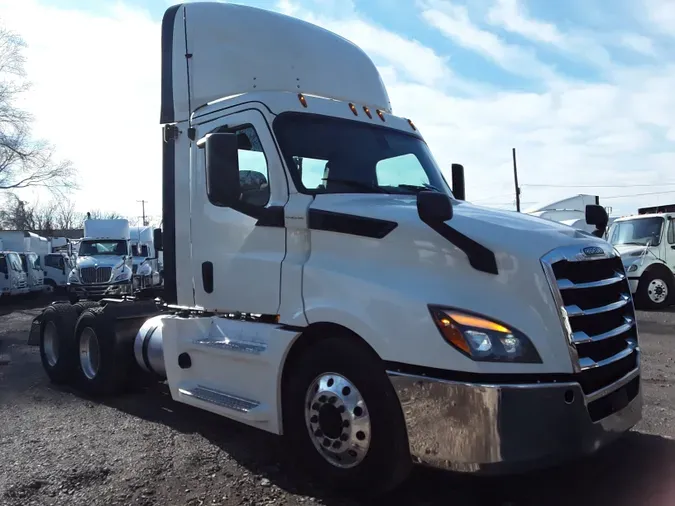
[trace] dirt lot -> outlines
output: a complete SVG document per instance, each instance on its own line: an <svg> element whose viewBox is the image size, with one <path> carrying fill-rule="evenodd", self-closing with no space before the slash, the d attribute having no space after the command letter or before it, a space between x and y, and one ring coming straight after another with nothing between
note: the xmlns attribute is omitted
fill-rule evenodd
<svg viewBox="0 0 675 506"><path fill-rule="evenodd" d="M163 386L155 385L102 404L50 385L41 367L37 349L26 345L30 321L39 310L0 306L0 505L162 505L293 505L324 504L333 506L368 503L322 496L319 490L284 468L285 447L279 438L173 402ZM524 476L495 479L480 479L417 468L408 483L393 497L375 504L435 505L596 505L601 504L675 506L675 312L639 314L643 359L644 419L630 434L595 457L573 465Z"/></svg>

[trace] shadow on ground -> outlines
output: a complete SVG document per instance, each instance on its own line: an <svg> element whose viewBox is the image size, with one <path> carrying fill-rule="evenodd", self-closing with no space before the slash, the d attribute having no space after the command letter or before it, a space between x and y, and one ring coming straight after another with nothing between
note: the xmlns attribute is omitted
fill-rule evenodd
<svg viewBox="0 0 675 506"><path fill-rule="evenodd" d="M289 452L281 438L172 401L167 387L162 384L149 384L132 393L103 402L108 406L149 421L163 424L183 433L199 434L220 448L252 472L261 474L286 491L301 495L318 497L327 505L362 504L448 505L544 505L551 506L562 505L587 506L602 504L618 506L640 505L670 506L675 495L675 441L662 437L632 432L596 455L566 466L521 476L493 478L479 478L417 467L408 481L391 497L370 501L325 496L320 489L295 472L285 457Z"/></svg>

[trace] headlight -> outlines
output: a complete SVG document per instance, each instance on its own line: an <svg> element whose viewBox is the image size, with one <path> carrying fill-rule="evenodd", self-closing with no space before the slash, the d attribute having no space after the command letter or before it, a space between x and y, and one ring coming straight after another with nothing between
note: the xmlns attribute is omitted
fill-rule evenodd
<svg viewBox="0 0 675 506"><path fill-rule="evenodd" d="M70 273L68 279L69 282L79 282L79 277L77 272L74 268Z"/></svg>
<svg viewBox="0 0 675 506"><path fill-rule="evenodd" d="M634 272L638 270L638 266L637 263L634 263L626 267L626 272Z"/></svg>
<svg viewBox="0 0 675 506"><path fill-rule="evenodd" d="M124 269L124 270L115 276L114 280L115 282L120 281L128 280L129 279L131 275L131 271L127 269Z"/></svg>
<svg viewBox="0 0 675 506"><path fill-rule="evenodd" d="M543 363L532 342L523 333L504 324L479 316L447 308L430 307L431 314L444 339L454 347L474 361L495 362Z"/></svg>

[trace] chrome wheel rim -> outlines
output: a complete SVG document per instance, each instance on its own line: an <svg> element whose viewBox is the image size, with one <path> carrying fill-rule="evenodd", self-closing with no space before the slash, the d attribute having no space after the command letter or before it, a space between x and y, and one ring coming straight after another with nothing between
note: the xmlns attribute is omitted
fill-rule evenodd
<svg viewBox="0 0 675 506"><path fill-rule="evenodd" d="M98 372L100 364L100 350L97 336L94 330L90 327L86 327L82 332L80 337L79 346L80 365L84 375L87 379L91 380L95 378Z"/></svg>
<svg viewBox="0 0 675 506"><path fill-rule="evenodd" d="M368 408L359 390L345 377L336 373L322 373L309 385L305 400L305 419L310 438L318 452L331 464L340 468L351 468L361 463L369 450L371 439L371 423Z"/></svg>
<svg viewBox="0 0 675 506"><path fill-rule="evenodd" d="M47 362L50 367L54 367L58 361L59 355L59 344L58 333L54 322L50 321L45 324L44 332L43 345L45 357Z"/></svg>
<svg viewBox="0 0 675 506"><path fill-rule="evenodd" d="M658 279L654 279L649 283L647 292L649 297L652 302L657 303L663 303L666 299L668 295L668 287L664 280Z"/></svg>

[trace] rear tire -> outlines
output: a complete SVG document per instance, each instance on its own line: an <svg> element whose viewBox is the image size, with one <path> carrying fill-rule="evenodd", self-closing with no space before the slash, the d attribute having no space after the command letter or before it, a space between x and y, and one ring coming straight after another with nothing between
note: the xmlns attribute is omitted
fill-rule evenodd
<svg viewBox="0 0 675 506"><path fill-rule="evenodd" d="M120 393L125 389L128 379L128 373L133 363L133 344L118 340L115 330L115 319L104 311L104 307L93 307L85 310L77 321L75 333L78 353L77 369L78 373L78 385L81 390L93 396L106 396Z"/></svg>
<svg viewBox="0 0 675 506"><path fill-rule="evenodd" d="M369 495L378 495L393 490L406 479L412 467L407 434L400 403L381 361L370 349L346 336L324 338L306 350L293 362L291 375L285 383L283 391L283 420L286 439L290 446L290 452L307 471L326 486L339 493L359 491Z"/></svg>
<svg viewBox="0 0 675 506"><path fill-rule="evenodd" d="M78 315L74 307L68 304L55 304L48 307L43 311L40 335L40 353L42 365L51 381L56 384L67 384L72 381L77 370L77 354L74 333Z"/></svg>

